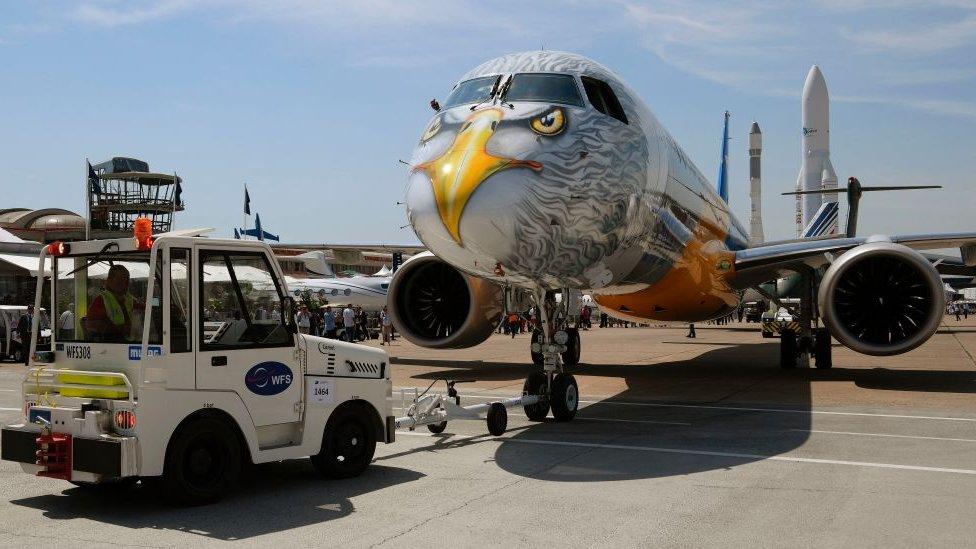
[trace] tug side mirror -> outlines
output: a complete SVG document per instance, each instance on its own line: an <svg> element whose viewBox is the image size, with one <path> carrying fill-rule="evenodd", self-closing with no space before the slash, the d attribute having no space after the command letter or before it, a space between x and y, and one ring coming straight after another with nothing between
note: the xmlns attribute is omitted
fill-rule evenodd
<svg viewBox="0 0 976 549"><path fill-rule="evenodd" d="M285 296L282 302L282 317L285 326L289 333L293 334L298 332L297 324L295 318L295 302L293 297L289 296Z"/></svg>

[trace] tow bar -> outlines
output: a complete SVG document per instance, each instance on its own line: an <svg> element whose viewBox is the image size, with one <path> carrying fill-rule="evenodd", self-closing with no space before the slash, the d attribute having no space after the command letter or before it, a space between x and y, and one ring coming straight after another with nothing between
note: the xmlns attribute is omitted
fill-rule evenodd
<svg viewBox="0 0 976 549"><path fill-rule="evenodd" d="M460 419L485 419L490 435L501 436L507 428L507 408L517 406L527 406L535 404L539 401L539 395L524 395L503 400L465 406L460 406L460 396L454 385L461 383L469 383L475 380L446 380L448 394L426 394L437 381L435 380L423 393L419 393L417 388L409 389L401 389L401 405L407 410L406 415L395 420L396 428L406 428L413 431L416 426L425 426L433 433L437 434L445 431L448 421ZM406 397L411 390L414 394L410 406L406 408Z"/></svg>

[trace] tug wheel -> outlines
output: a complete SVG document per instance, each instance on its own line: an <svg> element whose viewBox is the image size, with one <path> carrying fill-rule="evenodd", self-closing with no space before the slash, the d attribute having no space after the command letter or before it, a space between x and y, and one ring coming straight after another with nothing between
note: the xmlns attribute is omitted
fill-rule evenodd
<svg viewBox="0 0 976 549"><path fill-rule="evenodd" d="M551 405L553 416L557 421L564 422L572 420L575 416L579 405L579 395L577 382L572 374L560 373L554 378L551 389Z"/></svg>
<svg viewBox="0 0 976 549"><path fill-rule="evenodd" d="M376 443L376 433L362 413L352 409L336 411L329 420L324 432L321 452L310 457L313 466L324 476L335 478L351 478L359 475L368 467L374 455Z"/></svg>
<svg viewBox="0 0 976 549"><path fill-rule="evenodd" d="M489 433L494 436L499 436L503 434L507 427L507 411L504 405L498 402L494 402L490 406L488 411L486 420Z"/></svg>
<svg viewBox="0 0 976 549"><path fill-rule="evenodd" d="M534 421L543 421L549 412L549 400L546 393L547 379L545 372L537 371L529 374L524 383L523 388L523 394L530 395L535 395L539 397L539 401L535 404L523 406L525 413L529 420Z"/></svg>
<svg viewBox="0 0 976 549"><path fill-rule="evenodd" d="M199 418L180 428L169 444L162 481L165 497L181 505L197 505L215 502L221 498L236 485L242 469L242 448L235 434L224 421L210 417Z"/></svg>

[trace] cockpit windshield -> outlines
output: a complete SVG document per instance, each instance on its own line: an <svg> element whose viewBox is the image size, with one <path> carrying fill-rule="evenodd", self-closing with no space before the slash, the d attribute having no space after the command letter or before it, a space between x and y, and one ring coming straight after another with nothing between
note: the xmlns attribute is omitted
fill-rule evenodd
<svg viewBox="0 0 976 549"><path fill-rule="evenodd" d="M444 104L444 108L448 108L460 105L483 102L489 99L492 91L501 75L494 76L480 77L462 82L455 88Z"/></svg>
<svg viewBox="0 0 976 549"><path fill-rule="evenodd" d="M582 107L583 101L573 76L565 74L541 73L521 73L515 75L503 99L508 102L521 101L532 101L572 105Z"/></svg>

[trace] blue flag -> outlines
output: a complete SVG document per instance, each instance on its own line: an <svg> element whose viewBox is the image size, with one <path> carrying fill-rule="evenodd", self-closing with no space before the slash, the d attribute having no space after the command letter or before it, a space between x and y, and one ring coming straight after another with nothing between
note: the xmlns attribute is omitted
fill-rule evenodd
<svg viewBox="0 0 976 549"><path fill-rule="evenodd" d="M248 215L252 214L251 213L250 206L250 199L248 191L246 185L245 186L244 209L244 213Z"/></svg>
<svg viewBox="0 0 976 549"><path fill-rule="evenodd" d="M176 181L176 185L174 195L174 202L177 207L182 207L182 199L181 197L182 193L181 180L177 177Z"/></svg>
<svg viewBox="0 0 976 549"><path fill-rule="evenodd" d="M101 194L101 190L99 182L99 177L94 170L89 161L88 163L88 182L91 193L96 194Z"/></svg>

